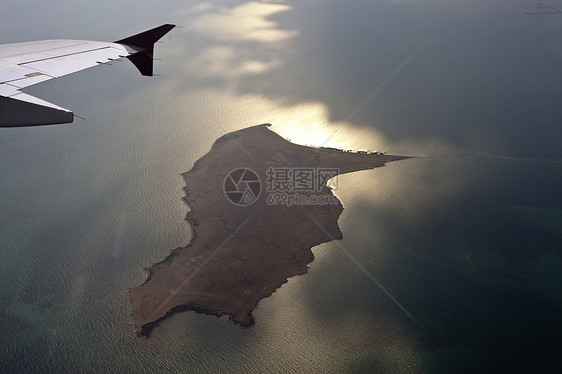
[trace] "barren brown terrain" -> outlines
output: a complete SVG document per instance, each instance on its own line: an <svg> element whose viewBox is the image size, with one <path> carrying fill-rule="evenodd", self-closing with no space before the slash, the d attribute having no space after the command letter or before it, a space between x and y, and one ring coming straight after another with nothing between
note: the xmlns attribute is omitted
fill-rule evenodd
<svg viewBox="0 0 562 374"><path fill-rule="evenodd" d="M314 195L332 203L299 205L275 204L268 189L272 186L268 168L337 169L340 174L384 166L386 162L409 158L404 156L347 152L332 149L307 147L291 143L269 129L267 124L244 129L223 136L216 141L209 152L195 163L191 170L183 174L186 186L184 199L190 209L186 218L195 234L189 246L175 249L164 260L146 269L149 275L145 283L129 291L134 308L134 319L141 335L148 336L160 322L178 312L190 310L219 316L227 313L234 322L247 326L254 324L252 311L260 300L269 296L292 276L307 273L308 265L314 258L311 248L325 242L343 238L337 222L344 207L324 183L311 191L297 191L300 196L308 197ZM243 206L234 204L224 193L225 180L231 171L240 168L252 169L259 177L261 186L257 200ZM284 191L290 194L295 191Z"/></svg>

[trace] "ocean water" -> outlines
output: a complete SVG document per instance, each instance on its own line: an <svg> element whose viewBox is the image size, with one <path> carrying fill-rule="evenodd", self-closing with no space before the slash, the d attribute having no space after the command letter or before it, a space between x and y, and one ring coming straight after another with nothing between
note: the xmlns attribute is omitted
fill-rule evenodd
<svg viewBox="0 0 562 374"><path fill-rule="evenodd" d="M0 130L0 372L334 372L399 373L444 372L558 372L562 364L559 353L562 342L562 113L560 109L562 57L561 14L531 15L525 13L552 9L530 1L467 2L434 0L324 1L222 1L216 2L103 2L31 6L25 2L1 4L0 43L57 38L115 40L163 23L181 24L156 45L156 77L142 78L128 61L99 67L29 88L28 92L85 116L71 125ZM314 247L315 259L306 275L293 278L255 308L256 325L242 329L225 319L182 312L161 324L148 339L137 337L127 290L145 281L143 268L164 258L174 248L187 245L192 235L185 220L181 174L209 150L215 139L228 132L265 122L273 123L273 130L297 143L382 151L418 156L379 168L338 177L336 194L345 206L339 221L344 239ZM23 8L28 24L47 23L43 29L28 27L20 21Z"/></svg>

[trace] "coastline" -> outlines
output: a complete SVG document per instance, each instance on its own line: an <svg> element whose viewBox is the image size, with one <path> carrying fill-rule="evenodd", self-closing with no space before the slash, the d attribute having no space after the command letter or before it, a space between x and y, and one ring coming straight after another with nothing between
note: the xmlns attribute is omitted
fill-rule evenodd
<svg viewBox="0 0 562 374"><path fill-rule="evenodd" d="M142 284L129 290L134 309L133 316L140 335L148 337L159 323L179 312L188 311L217 316L228 315L232 321L243 326L252 326L255 322L252 311L260 300L271 295L291 277L308 273L308 264L314 260L311 247L343 237L337 222L344 206L324 183L315 192L317 198L326 199L330 197L338 203L287 206L268 203L262 184L266 181L268 168L331 168L340 174L383 166L388 162L411 158L407 156L347 152L331 148L315 148L298 145L288 141L269 129L269 123L229 133L217 139L208 153L195 162L191 170L182 174L185 182L183 201L190 207L185 219L192 229L193 237L188 246L176 248L161 261L146 268L147 278ZM261 188L255 201L245 206L234 204L225 193L225 178L231 171L242 167L254 171L258 176ZM311 196L310 191L303 191L301 197Z"/></svg>

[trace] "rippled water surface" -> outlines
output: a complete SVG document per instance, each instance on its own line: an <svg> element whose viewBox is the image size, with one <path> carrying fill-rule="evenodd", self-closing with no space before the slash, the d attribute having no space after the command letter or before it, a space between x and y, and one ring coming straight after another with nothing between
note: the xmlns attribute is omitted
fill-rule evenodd
<svg viewBox="0 0 562 374"><path fill-rule="evenodd" d="M362 0L345 1L222 1L216 2L87 2L32 5L25 1L3 4L0 16L0 43L61 38L116 40L163 23L179 24L156 47L156 77L142 78L128 61L99 67L29 88L27 92L62 106L85 118L70 125L0 130L0 367L3 372L463 372L557 372L562 365L559 355L562 332L562 132L561 128L562 14L525 14L555 11L558 5L525 1ZM273 130L297 143L415 155L419 157L340 177L335 192L346 207L339 221L345 239L315 247L309 274L293 278L255 308L256 325L248 329L235 326L226 319L183 312L164 322L148 340L136 336L127 290L145 281L143 268L164 258L170 250L190 242L181 176L225 133L267 121Z"/></svg>

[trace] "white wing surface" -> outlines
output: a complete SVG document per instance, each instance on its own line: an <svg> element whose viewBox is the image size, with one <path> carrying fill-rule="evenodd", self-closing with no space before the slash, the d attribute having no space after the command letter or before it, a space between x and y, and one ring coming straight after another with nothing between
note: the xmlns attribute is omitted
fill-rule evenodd
<svg viewBox="0 0 562 374"><path fill-rule="evenodd" d="M134 63L142 75L153 76L153 47L155 42L176 26L167 24L112 43L106 42L75 40L50 40L0 45L0 127L9 127L32 126L73 122L74 115L71 111L22 92L23 88L92 67L119 58L126 57Z"/></svg>

